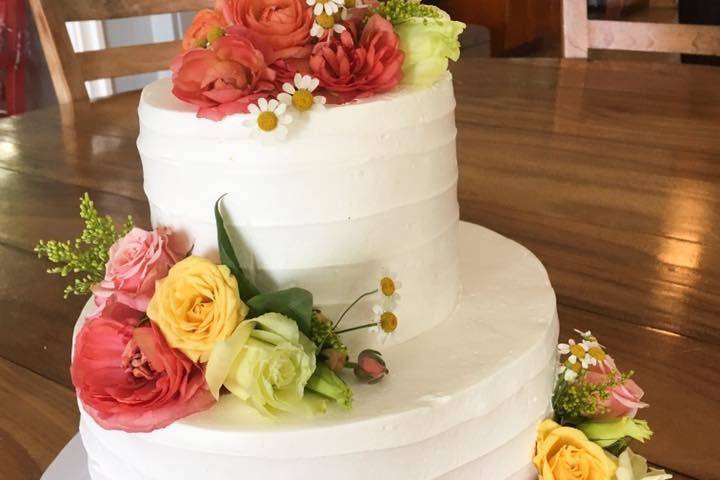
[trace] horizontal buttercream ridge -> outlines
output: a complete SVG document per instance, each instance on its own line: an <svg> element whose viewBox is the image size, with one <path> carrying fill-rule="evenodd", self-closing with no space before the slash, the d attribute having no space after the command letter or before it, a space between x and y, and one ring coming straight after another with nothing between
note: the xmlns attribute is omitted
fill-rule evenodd
<svg viewBox="0 0 720 480"><path fill-rule="evenodd" d="M346 224L350 222L360 222L380 216L389 215L396 211L405 209L423 204L429 204L451 194L456 194L458 177L457 173L451 182L437 191L418 199L413 198L401 203L389 205L384 208L369 211L355 212L350 215L345 215L318 220L300 221L296 223L288 222L263 224L255 222L241 223L233 221L228 224L240 228L250 228L259 230L283 227L306 227L329 226L336 224ZM146 185L145 192L148 199L154 206L173 216L173 209L167 208L164 201L165 196L160 193L156 194ZM190 219L199 222L215 222L213 209L209 208L206 218L195 217ZM233 192L227 192L223 195L232 195Z"/></svg>

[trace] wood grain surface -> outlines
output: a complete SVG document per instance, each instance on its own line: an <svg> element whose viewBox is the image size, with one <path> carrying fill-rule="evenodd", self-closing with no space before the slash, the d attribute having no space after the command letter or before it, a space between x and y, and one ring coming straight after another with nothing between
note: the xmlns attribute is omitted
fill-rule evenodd
<svg viewBox="0 0 720 480"><path fill-rule="evenodd" d="M594 330L624 369L634 369L652 407L642 414L656 430L654 441L637 448L658 464L678 472L678 479L720 480L720 447L715 439L720 427L720 233L720 112L720 71L711 67L560 60L465 60L454 68L457 101L461 212L463 219L482 224L526 245L545 263L556 289L564 338L575 328ZM0 121L0 306L4 333L0 338L0 417L0 465L10 465L8 480L36 478L76 430L77 414L68 374L71 332L83 299L62 300L63 282L44 273L44 266L31 251L39 238L73 238L82 226L77 215L78 196L88 190L100 208L119 219L131 213L139 225L148 227L148 213L135 141L137 134L137 94L127 94L102 102L40 111Z"/></svg>

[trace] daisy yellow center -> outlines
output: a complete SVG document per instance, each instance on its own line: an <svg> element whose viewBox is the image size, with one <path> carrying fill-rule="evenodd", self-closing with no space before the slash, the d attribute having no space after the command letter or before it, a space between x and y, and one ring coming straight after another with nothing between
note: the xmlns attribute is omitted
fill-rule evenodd
<svg viewBox="0 0 720 480"><path fill-rule="evenodd" d="M261 113L260 114L257 119L257 123L259 128L263 131L268 132L275 130L278 126L279 120L275 113L266 111Z"/></svg>
<svg viewBox="0 0 720 480"><path fill-rule="evenodd" d="M314 101L312 93L306 89L300 89L293 94L292 99L293 106L299 111L302 112L310 110L312 108Z"/></svg>
<svg viewBox="0 0 720 480"><path fill-rule="evenodd" d="M394 313L390 312L384 312L381 316L380 320L380 324L383 331L387 333L391 333L395 331L397 327L398 323L397 317Z"/></svg>
<svg viewBox="0 0 720 480"><path fill-rule="evenodd" d="M573 345L570 349L570 353L578 358L582 358L584 357L586 352L585 351L581 345L577 344Z"/></svg>
<svg viewBox="0 0 720 480"><path fill-rule="evenodd" d="M575 372L578 373L581 371L581 364L579 363L574 363L566 362L565 364L566 368Z"/></svg>
<svg viewBox="0 0 720 480"><path fill-rule="evenodd" d="M316 21L318 25L327 30L333 28L335 21L334 17L325 13L322 13L316 17Z"/></svg>
<svg viewBox="0 0 720 480"><path fill-rule="evenodd" d="M383 277L380 282L381 290L384 295L389 297L393 295L396 291L396 287L394 282L391 278L387 277Z"/></svg>
<svg viewBox="0 0 720 480"><path fill-rule="evenodd" d="M602 348L598 347L594 347L590 348L588 353L594 358L599 361L604 361L606 356L606 355Z"/></svg>

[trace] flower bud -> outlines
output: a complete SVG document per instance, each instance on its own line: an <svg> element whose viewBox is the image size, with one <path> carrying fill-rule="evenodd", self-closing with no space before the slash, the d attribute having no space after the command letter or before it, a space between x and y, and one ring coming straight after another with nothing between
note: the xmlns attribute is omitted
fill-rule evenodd
<svg viewBox="0 0 720 480"><path fill-rule="evenodd" d="M326 364L319 363L314 373L308 382L306 388L327 398L334 400L341 405L349 409L352 404L352 392L346 383L333 371Z"/></svg>
<svg viewBox="0 0 720 480"><path fill-rule="evenodd" d="M379 382L383 377L389 373L381 353L377 351L368 349L360 353L358 359L356 366L355 364L354 372L357 378L364 382L371 384Z"/></svg>
<svg viewBox="0 0 720 480"><path fill-rule="evenodd" d="M580 430L592 441L604 448L609 446L622 439L629 437L642 442L649 439L653 433L646 421L633 419L628 417L625 417L618 420L606 421L593 421L584 423L576 427Z"/></svg>
<svg viewBox="0 0 720 480"><path fill-rule="evenodd" d="M347 362L348 358L347 353L340 350L334 349L326 349L322 352L324 357L325 363L330 369L337 373L343 370Z"/></svg>

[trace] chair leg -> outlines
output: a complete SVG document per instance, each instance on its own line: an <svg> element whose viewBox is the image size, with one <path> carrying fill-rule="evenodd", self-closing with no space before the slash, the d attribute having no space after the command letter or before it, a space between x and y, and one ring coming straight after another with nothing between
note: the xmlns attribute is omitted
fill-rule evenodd
<svg viewBox="0 0 720 480"><path fill-rule="evenodd" d="M5 90L8 114L13 115L24 112L26 104L25 91L25 62L22 53L24 42L25 20L25 4L23 0L9 0L7 7L7 24L9 28L6 48L9 54L10 60L5 82Z"/></svg>

